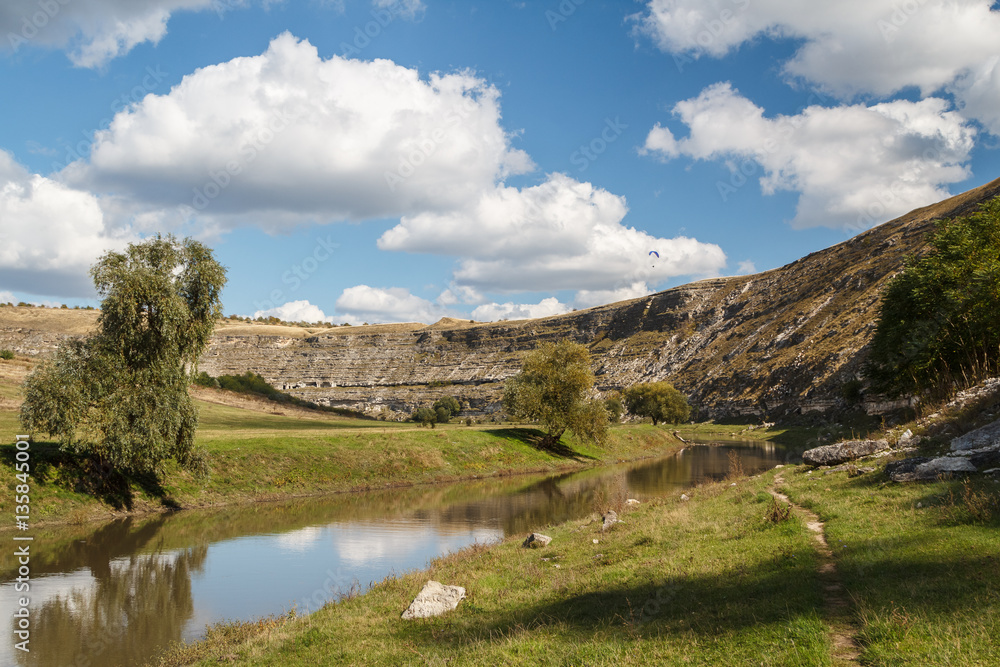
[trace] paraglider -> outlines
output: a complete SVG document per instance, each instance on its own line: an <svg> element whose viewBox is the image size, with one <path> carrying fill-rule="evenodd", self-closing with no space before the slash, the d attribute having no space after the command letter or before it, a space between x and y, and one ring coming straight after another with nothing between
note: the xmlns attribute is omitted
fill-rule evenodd
<svg viewBox="0 0 1000 667"><path fill-rule="evenodd" d="M657 251L654 250L649 252L649 256L655 256L656 259L659 259L659 255ZM651 265L655 268L655 263Z"/></svg>

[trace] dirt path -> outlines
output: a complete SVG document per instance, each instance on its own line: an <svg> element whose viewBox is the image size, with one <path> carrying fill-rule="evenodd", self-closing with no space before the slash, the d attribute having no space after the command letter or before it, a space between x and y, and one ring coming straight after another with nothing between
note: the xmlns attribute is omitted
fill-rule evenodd
<svg viewBox="0 0 1000 667"><path fill-rule="evenodd" d="M826 540L823 523L815 513L790 501L788 497L775 489L785 482L779 473L774 480L774 487L768 489L772 496L791 507L793 511L804 519L808 528L811 532L820 560L819 572L824 591L824 617L830 628L830 637L832 645L832 657L834 665L859 665L860 648L854 637L854 629L851 623L850 605L839 579L833 554Z"/></svg>

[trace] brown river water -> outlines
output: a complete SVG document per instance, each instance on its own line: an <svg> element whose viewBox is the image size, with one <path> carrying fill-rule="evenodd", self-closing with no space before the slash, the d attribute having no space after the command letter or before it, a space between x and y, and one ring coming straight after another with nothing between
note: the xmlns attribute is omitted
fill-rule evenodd
<svg viewBox="0 0 1000 667"><path fill-rule="evenodd" d="M479 542L489 542L591 514L603 499L626 497L643 500L675 494L701 482L726 476L730 451L738 449L746 474L798 459L796 454L770 442L716 441L714 445L691 445L678 455L551 476L523 476L311 498L206 511L188 510L162 515L35 531L30 563L30 653L14 649L17 599L27 594L15 592L16 562L6 552L0 560L0 617L10 625L0 648L0 664L44 667L141 665L174 641L200 639L207 625L225 620L245 620L295 610L307 614L355 587L362 591L392 573L424 568L434 558Z"/></svg>

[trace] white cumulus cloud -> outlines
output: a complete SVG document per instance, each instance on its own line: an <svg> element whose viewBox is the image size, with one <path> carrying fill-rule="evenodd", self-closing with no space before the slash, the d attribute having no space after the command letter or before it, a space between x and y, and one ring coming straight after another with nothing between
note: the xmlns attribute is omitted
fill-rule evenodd
<svg viewBox="0 0 1000 667"><path fill-rule="evenodd" d="M274 39L263 55L239 58L197 70L164 95L151 95L114 118L109 128L96 134L89 162L77 161L63 171L65 180L101 192L117 192L150 210L168 211L180 207L199 218L226 227L252 223L273 230L304 222L328 222L400 216L415 212L448 210L468 204L506 175L524 172L534 167L526 154L510 145L510 137L500 125L499 91L471 73L432 74L424 80L418 72L387 60L363 61L334 56L324 61L313 45L286 32Z"/></svg>
<svg viewBox="0 0 1000 667"><path fill-rule="evenodd" d="M472 311L472 316L475 320L488 322L502 320L533 319L563 314L572 310L569 306L560 302L554 297L548 297L535 304L517 304L510 302L500 304L496 302L479 306Z"/></svg>
<svg viewBox="0 0 1000 667"><path fill-rule="evenodd" d="M167 33L167 23L172 13L185 10L204 10L219 4L219 0L90 0L86 2L75 0L5 0L0 6L0 34L5 35L4 47L16 50L27 44L67 49L69 58L76 66L90 68L101 67L114 58L125 54L138 44L146 42L157 43Z"/></svg>
<svg viewBox="0 0 1000 667"><path fill-rule="evenodd" d="M623 197L555 172L539 185L520 189L501 185L485 192L469 207L445 213L425 213L403 217L400 224L384 233L378 242L379 249L461 256L453 281L483 291L519 292L568 289L585 290L614 290L638 281L660 281L677 275L714 274L727 262L720 247L684 237L663 239L621 224L628 208ZM650 250L658 251L660 259L655 262L647 261Z"/></svg>
<svg viewBox="0 0 1000 667"><path fill-rule="evenodd" d="M900 100L867 106L861 104L831 108L812 105L795 116L764 117L764 110L734 90L727 82L706 88L698 97L680 102L674 108L674 114L690 130L687 137L675 138L668 128L657 126L648 134L644 152L666 159L684 156L700 160L725 160L733 175L718 182L720 195L727 198L760 171L759 184L765 195L784 190L801 192L793 225L800 227L864 228L949 196L945 184L961 181L969 176L968 165L976 131L941 98L929 98L916 102Z"/></svg>
<svg viewBox="0 0 1000 667"><path fill-rule="evenodd" d="M654 291L644 282L639 281L609 290L581 290L576 293L574 303L577 307L586 308L647 296Z"/></svg>
<svg viewBox="0 0 1000 667"><path fill-rule="evenodd" d="M378 288L365 285L357 285L344 290L335 303L337 311L345 316L347 320L355 324L365 322L412 322L433 323L446 316L452 315L443 307L421 297L412 294L406 288Z"/></svg>
<svg viewBox="0 0 1000 667"><path fill-rule="evenodd" d="M107 226L98 201L92 194L72 189L54 180L32 173L16 162L9 153L0 149L0 280L5 286L24 292L42 295L93 296L95 292L88 272L91 265L107 250L122 250L128 242L136 240L127 229L112 229Z"/></svg>
<svg viewBox="0 0 1000 667"><path fill-rule="evenodd" d="M253 318L264 317L275 317L286 322L306 322L310 323L321 322L333 322L334 318L325 314L319 307L312 304L307 300L296 300L268 309L255 311Z"/></svg>
<svg viewBox="0 0 1000 667"><path fill-rule="evenodd" d="M761 38L791 38L802 44L782 68L787 76L816 84L824 91L846 100L862 93L888 97L909 87L918 88L925 97L943 90L954 95L958 107L996 133L1000 133L1000 106L994 105L1000 92L1000 75L997 71L997 37L1000 33L1000 15L992 0L849 0L821 3L777 0L649 0L644 12L634 17L638 31L647 35L663 50L674 54L682 70L687 58L722 57L746 43Z"/></svg>

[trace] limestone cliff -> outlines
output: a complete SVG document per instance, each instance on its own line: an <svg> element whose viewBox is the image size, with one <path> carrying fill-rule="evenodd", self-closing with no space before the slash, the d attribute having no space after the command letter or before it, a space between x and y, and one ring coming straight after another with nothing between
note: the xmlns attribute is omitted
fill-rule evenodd
<svg viewBox="0 0 1000 667"><path fill-rule="evenodd" d="M641 381L669 380L689 396L705 417L746 414L775 417L794 411L825 410L843 403L842 387L858 376L875 323L880 291L902 265L903 257L920 251L935 219L967 214L981 201L1000 193L1000 179L976 189L918 210L780 268L753 275L704 280L641 298L542 319L480 324L449 319L430 326L419 324L362 326L325 329L228 324L220 326L199 367L213 375L255 372L286 391L315 402L399 417L444 395L455 395L479 412L496 411L503 380L518 371L521 355L541 342L567 337L590 347L600 390L617 389ZM0 309L0 347L39 352L54 338L22 326L16 332ZM885 407L874 402L865 406L874 413Z"/></svg>

